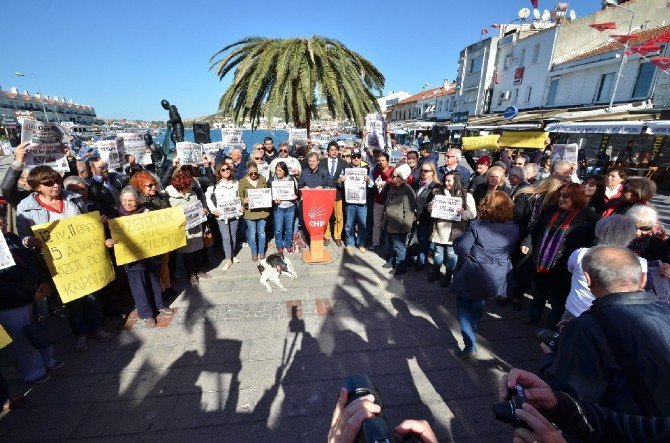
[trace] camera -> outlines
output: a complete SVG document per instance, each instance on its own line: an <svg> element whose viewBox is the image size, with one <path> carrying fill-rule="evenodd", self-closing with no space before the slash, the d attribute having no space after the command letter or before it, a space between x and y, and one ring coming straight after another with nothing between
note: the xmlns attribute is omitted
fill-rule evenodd
<svg viewBox="0 0 670 443"><path fill-rule="evenodd" d="M540 329L537 334L537 338L543 343L550 348L553 353L556 353L559 345L560 333L547 329Z"/></svg>
<svg viewBox="0 0 670 443"><path fill-rule="evenodd" d="M528 428L528 425L517 417L516 412L517 409L521 409L523 404L527 401L525 393L522 386L517 383L514 388L508 389L508 398L510 399L493 403L493 410L496 420L509 424L516 428L519 427L523 427Z"/></svg>

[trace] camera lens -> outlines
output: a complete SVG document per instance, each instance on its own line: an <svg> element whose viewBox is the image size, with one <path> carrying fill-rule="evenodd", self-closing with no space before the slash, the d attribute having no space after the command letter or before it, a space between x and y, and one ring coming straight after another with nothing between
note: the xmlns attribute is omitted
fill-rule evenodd
<svg viewBox="0 0 670 443"><path fill-rule="evenodd" d="M516 422L515 408L511 401L500 401L493 403L493 412L496 420L512 425Z"/></svg>
<svg viewBox="0 0 670 443"><path fill-rule="evenodd" d="M345 381L345 387L348 393L347 400L347 405L358 398L371 394L374 398L374 402L383 407L381 396L370 378L365 374L354 374L347 377Z"/></svg>

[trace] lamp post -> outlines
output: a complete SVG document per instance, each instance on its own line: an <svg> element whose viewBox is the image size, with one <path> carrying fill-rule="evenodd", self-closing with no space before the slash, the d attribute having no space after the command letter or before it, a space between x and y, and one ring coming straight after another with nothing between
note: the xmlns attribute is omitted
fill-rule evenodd
<svg viewBox="0 0 670 443"><path fill-rule="evenodd" d="M618 87L619 82L623 68L625 58L624 51L622 51L621 56L621 61L618 69L609 104L606 112L611 112L612 110L613 104ZM628 33L629 35L632 31L635 12L628 8L622 6L617 3L616 0L605 0L604 4L620 8L625 10L631 13L631 16ZM628 46L624 45L624 50Z"/></svg>
<svg viewBox="0 0 670 443"><path fill-rule="evenodd" d="M45 119L45 120L48 124L49 121L42 95L41 90L38 79L35 77L29 76L24 73L19 72L15 72L15 75L19 77L24 77L33 79L36 83L39 90L39 92L40 96L39 96Z"/></svg>

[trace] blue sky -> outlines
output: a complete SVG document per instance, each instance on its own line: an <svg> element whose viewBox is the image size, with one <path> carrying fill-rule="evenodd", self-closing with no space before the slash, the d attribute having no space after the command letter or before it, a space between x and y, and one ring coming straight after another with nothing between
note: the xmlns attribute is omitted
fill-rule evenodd
<svg viewBox="0 0 670 443"><path fill-rule="evenodd" d="M403 90L416 93L426 82L435 88L444 78L455 79L459 50L479 39L481 29L499 23L516 18L518 9L531 6L530 0L431 0L397 1L250 0L234 1L119 0L109 1L58 0L8 1L2 5L3 60L0 64L0 86L7 91L12 86L32 92L36 90L35 82L13 75L18 71L37 77L45 94L64 96L80 103L93 105L101 118L166 119L166 112L159 106L162 97L177 105L183 118L191 118L215 112L221 95L231 81L232 72L221 82L209 69L209 57L218 49L245 36L290 37L320 35L338 39L365 56L379 68L386 78L385 92ZM569 5L580 17L600 9L600 0L573 0ZM540 0L540 9L553 7L556 1Z"/></svg>

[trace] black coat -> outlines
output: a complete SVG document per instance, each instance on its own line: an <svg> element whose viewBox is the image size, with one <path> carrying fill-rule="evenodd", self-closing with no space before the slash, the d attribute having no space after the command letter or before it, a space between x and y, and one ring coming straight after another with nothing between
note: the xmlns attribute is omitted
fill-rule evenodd
<svg viewBox="0 0 670 443"><path fill-rule="evenodd" d="M435 190L441 187L439 183L433 180L421 194L418 193L420 188L419 182L417 181L413 183L412 188L416 192L417 210L417 220L421 223L432 223L432 221L428 207L434 196L434 190Z"/></svg>
<svg viewBox="0 0 670 443"><path fill-rule="evenodd" d="M331 181L331 187L336 189L336 201L342 200L343 194L342 188L337 187L338 180L342 175L345 168L349 166L345 161L338 157L334 174L331 178L329 164L330 158L321 159L319 165L319 169L321 169Z"/></svg>
<svg viewBox="0 0 670 443"><path fill-rule="evenodd" d="M30 251L23 247L19 238L16 234L12 233L5 234L8 247L14 258L16 265L0 270L0 310L7 310L29 305L33 302L36 291L40 283L49 281L48 271L45 269L43 264Z"/></svg>
<svg viewBox="0 0 670 443"><path fill-rule="evenodd" d="M477 206L479 205L488 192L488 184L485 182L476 186L473 192L473 197ZM507 195L511 195L511 188L503 184L496 189L501 191L507 194Z"/></svg>
<svg viewBox="0 0 670 443"><path fill-rule="evenodd" d="M95 201L104 211L102 215L112 218L118 217L118 202L116 196L102 183L92 179L88 187L89 193L89 199ZM129 177L123 174L112 173L110 172L108 177L113 187L119 191L127 185Z"/></svg>

